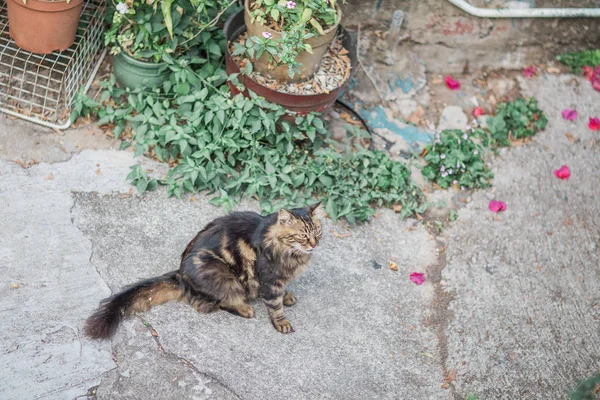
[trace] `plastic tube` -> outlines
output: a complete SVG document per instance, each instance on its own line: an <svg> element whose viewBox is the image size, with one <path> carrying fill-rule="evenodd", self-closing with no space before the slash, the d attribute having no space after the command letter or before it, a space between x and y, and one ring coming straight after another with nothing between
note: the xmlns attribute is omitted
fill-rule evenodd
<svg viewBox="0 0 600 400"><path fill-rule="evenodd" d="M583 17L596 18L600 17L600 8L527 8L511 9L507 8L495 9L491 9L481 8L473 6L464 0L447 0L451 3L466 12L474 16L485 18L570 18Z"/></svg>

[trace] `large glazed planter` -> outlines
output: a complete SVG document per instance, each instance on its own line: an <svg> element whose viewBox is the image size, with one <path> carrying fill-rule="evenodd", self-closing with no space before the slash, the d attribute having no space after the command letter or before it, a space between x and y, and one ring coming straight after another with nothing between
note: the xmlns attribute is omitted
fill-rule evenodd
<svg viewBox="0 0 600 400"><path fill-rule="evenodd" d="M16 44L23 49L33 53L44 54L65 50L73 44L76 34L83 5L83 0L72 0L68 2L64 0L55 1L27 0L24 4L23 0L7 0L8 8L9 31Z"/></svg>
<svg viewBox="0 0 600 400"><path fill-rule="evenodd" d="M261 85L246 75L241 74L239 68L234 61L228 45L226 48L226 70L227 74L239 73L238 80L244 85L247 90L244 94L247 95L249 90L266 99L267 101L281 105L290 111L304 115L310 112L320 112L331 106L346 87L357 67L358 63L356 41L342 26L339 26L337 34L341 35L343 47L348 50L352 68L350 77L344 84L328 93L312 95L297 95L280 92ZM244 21L244 13L241 11L236 14L233 14L229 17L224 26L224 33L228 42L234 41L247 30ZM239 93L236 87L229 81L229 87L234 95Z"/></svg>
<svg viewBox="0 0 600 400"><path fill-rule="evenodd" d="M121 87L133 90L137 88L141 88L153 86L160 86L168 78L170 71L164 62L156 63L135 59L122 51L118 54L114 55L112 59L115 77Z"/></svg>
<svg viewBox="0 0 600 400"><path fill-rule="evenodd" d="M264 54L257 60L253 64L254 69L264 76L284 81L292 81L296 82L305 80L313 76L319 68L322 60L336 35L342 16L341 10L338 5L337 9L338 21L336 25L331 27L324 31L325 35L318 35L305 41L312 47L313 55L305 51L300 53L296 59L301 65L299 73L295 74L293 79L289 77L287 65L283 65L274 69L268 69L268 55ZM245 24L247 28L248 36L253 36L262 37L262 32L267 32L271 34L271 40L277 40L281 37L281 33L258 23L251 23L250 5L253 0L245 0L244 15Z"/></svg>

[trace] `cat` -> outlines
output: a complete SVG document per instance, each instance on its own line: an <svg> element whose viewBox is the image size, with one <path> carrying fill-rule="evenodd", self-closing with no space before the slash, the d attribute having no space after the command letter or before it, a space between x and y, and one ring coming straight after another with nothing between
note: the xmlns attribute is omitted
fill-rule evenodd
<svg viewBox="0 0 600 400"><path fill-rule="evenodd" d="M277 331L286 334L294 331L291 324L284 316L283 306L293 306L297 301L293 293L287 290L287 286L307 268L313 251L318 245L322 235L321 218L325 215L320 202L311 206L289 210L283 209L264 217L254 212L236 212L214 220L204 227L188 245L183 253L179 270L136 283L117 294L102 301L97 311L86 320L85 335L95 339L104 339L112 336L123 318L132 314L149 310L151 306L173 301L188 302L197 312L208 313L222 309L246 318L254 318L254 308L247 302L260 296L266 305L271 322Z"/></svg>

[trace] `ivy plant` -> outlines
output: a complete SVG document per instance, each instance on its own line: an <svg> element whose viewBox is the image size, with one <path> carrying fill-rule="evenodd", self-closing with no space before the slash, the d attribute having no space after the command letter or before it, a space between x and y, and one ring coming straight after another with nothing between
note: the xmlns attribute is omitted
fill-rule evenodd
<svg viewBox="0 0 600 400"><path fill-rule="evenodd" d="M529 99L518 99L513 102L503 103L499 104L496 115L488 120L488 126L491 136L492 141L499 146L510 146L511 139L524 139L532 136L546 127L548 121L542 110L538 109L538 103L534 97Z"/></svg>
<svg viewBox="0 0 600 400"><path fill-rule="evenodd" d="M581 74L583 67L588 66L594 68L600 66L600 49L595 50L589 50L577 52L562 54L557 56L557 60L571 69L571 73L572 72L578 75Z"/></svg>
<svg viewBox="0 0 600 400"><path fill-rule="evenodd" d="M315 36L324 35L326 30L338 23L337 0L255 0L250 3L250 14L252 23L256 22L281 34L279 38L274 38L271 33L267 31L263 32L261 37L250 36L243 46L237 42L234 49L234 55L246 55L250 58L246 65L251 64L251 60L259 59L263 54L267 56L270 66L274 68L284 65L288 65L288 74L292 79L298 71L300 65L296 59L301 52L312 53L312 47L305 41Z"/></svg>
<svg viewBox="0 0 600 400"><path fill-rule="evenodd" d="M473 140L474 136L479 136L485 134L480 130L475 130L467 133L460 130L445 130L436 135L431 144L426 146L424 158L427 164L422 170L423 176L444 189L453 186L457 188L481 188L490 186L490 180L494 177L482 158L483 147Z"/></svg>
<svg viewBox="0 0 600 400"><path fill-rule="evenodd" d="M180 198L186 193L202 191L212 195L211 204L231 208L244 197L258 199L261 209L267 213L279 208L305 205L317 198L324 200L327 213L333 219L344 218L351 222L364 221L375 213L374 207L394 206L403 216L425 211L421 193L411 180L410 172L404 164L392 160L384 153L366 149L359 145L349 145L341 153L337 151L322 120L315 113L290 119L286 110L254 95L247 98L240 94L232 97L225 82L236 82L236 76L227 76L216 62L187 63L166 57L172 74L159 89L127 91L116 87L113 78L102 83L103 89L95 103L81 99L88 109L96 104L95 111L99 118L98 123L110 129L115 137L122 139L121 149L133 145L136 155L145 154L172 165L165 178L155 182L139 167L134 167L128 177L140 192L154 189L159 184L167 185L168 195ZM364 132L356 131L355 135L366 136Z"/></svg>
<svg viewBox="0 0 600 400"><path fill-rule="evenodd" d="M136 59L160 62L164 54L175 56L183 54L196 53L201 49L206 49L205 54L221 57L221 48L219 44L211 41L214 36L210 32L216 30L215 25L235 1L219 0L191 0L187 1L159 0L129 0L120 3L109 2L107 13L109 27L105 34L105 44L112 46L110 54L118 54L124 52Z"/></svg>

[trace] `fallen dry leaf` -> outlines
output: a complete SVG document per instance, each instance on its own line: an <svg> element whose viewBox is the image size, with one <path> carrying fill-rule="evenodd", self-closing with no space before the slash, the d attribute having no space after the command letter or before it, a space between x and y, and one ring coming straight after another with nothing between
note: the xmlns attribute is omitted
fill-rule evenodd
<svg viewBox="0 0 600 400"><path fill-rule="evenodd" d="M397 213L401 212L403 208L403 205L399 204L396 204L392 206L392 210Z"/></svg>
<svg viewBox="0 0 600 400"><path fill-rule="evenodd" d="M154 337L158 337L159 335L156 331L155 329L151 328L151 335Z"/></svg>
<svg viewBox="0 0 600 400"><path fill-rule="evenodd" d="M566 135L567 139L572 143L576 142L575 141L574 137L573 136L569 131Z"/></svg>
<svg viewBox="0 0 600 400"><path fill-rule="evenodd" d="M449 383L450 383L456 380L456 376L457 372L455 368L452 369L448 371L447 371L444 377L444 382Z"/></svg>
<svg viewBox="0 0 600 400"><path fill-rule="evenodd" d="M419 213L415 213L415 215L417 219L417 220L422 221L423 219L423 218Z"/></svg>
<svg viewBox="0 0 600 400"><path fill-rule="evenodd" d="M341 234L337 232L334 230L332 230L331 233L335 236L341 239L352 236L352 233L348 232L349 233L343 233Z"/></svg>
<svg viewBox="0 0 600 400"><path fill-rule="evenodd" d="M555 74L560 74L561 70L559 68L553 67L548 67L547 70L547 72Z"/></svg>
<svg viewBox="0 0 600 400"><path fill-rule="evenodd" d="M13 289L17 289L21 286L20 285L16 283L12 283L12 285L11 285Z"/></svg>
<svg viewBox="0 0 600 400"><path fill-rule="evenodd" d="M389 266L389 268L393 271L398 271L398 267L396 263L392 261L390 261Z"/></svg>
<svg viewBox="0 0 600 400"><path fill-rule="evenodd" d="M340 113L340 117L350 124L355 125L362 126L362 124L360 121L354 120L352 116L347 112L344 111Z"/></svg>
<svg viewBox="0 0 600 400"><path fill-rule="evenodd" d="M50 173L43 179L47 180L51 180L54 179L54 175L51 173Z"/></svg>
<svg viewBox="0 0 600 400"><path fill-rule="evenodd" d="M98 175L101 175L101 171L102 170L98 169L94 172Z"/></svg>
<svg viewBox="0 0 600 400"><path fill-rule="evenodd" d="M567 227L571 225L572 225L572 220L570 217L568 218L563 222L565 227Z"/></svg>
<svg viewBox="0 0 600 400"><path fill-rule="evenodd" d="M416 110L412 113L408 119L408 122L417 125L420 123L425 113L424 109L419 105Z"/></svg>

